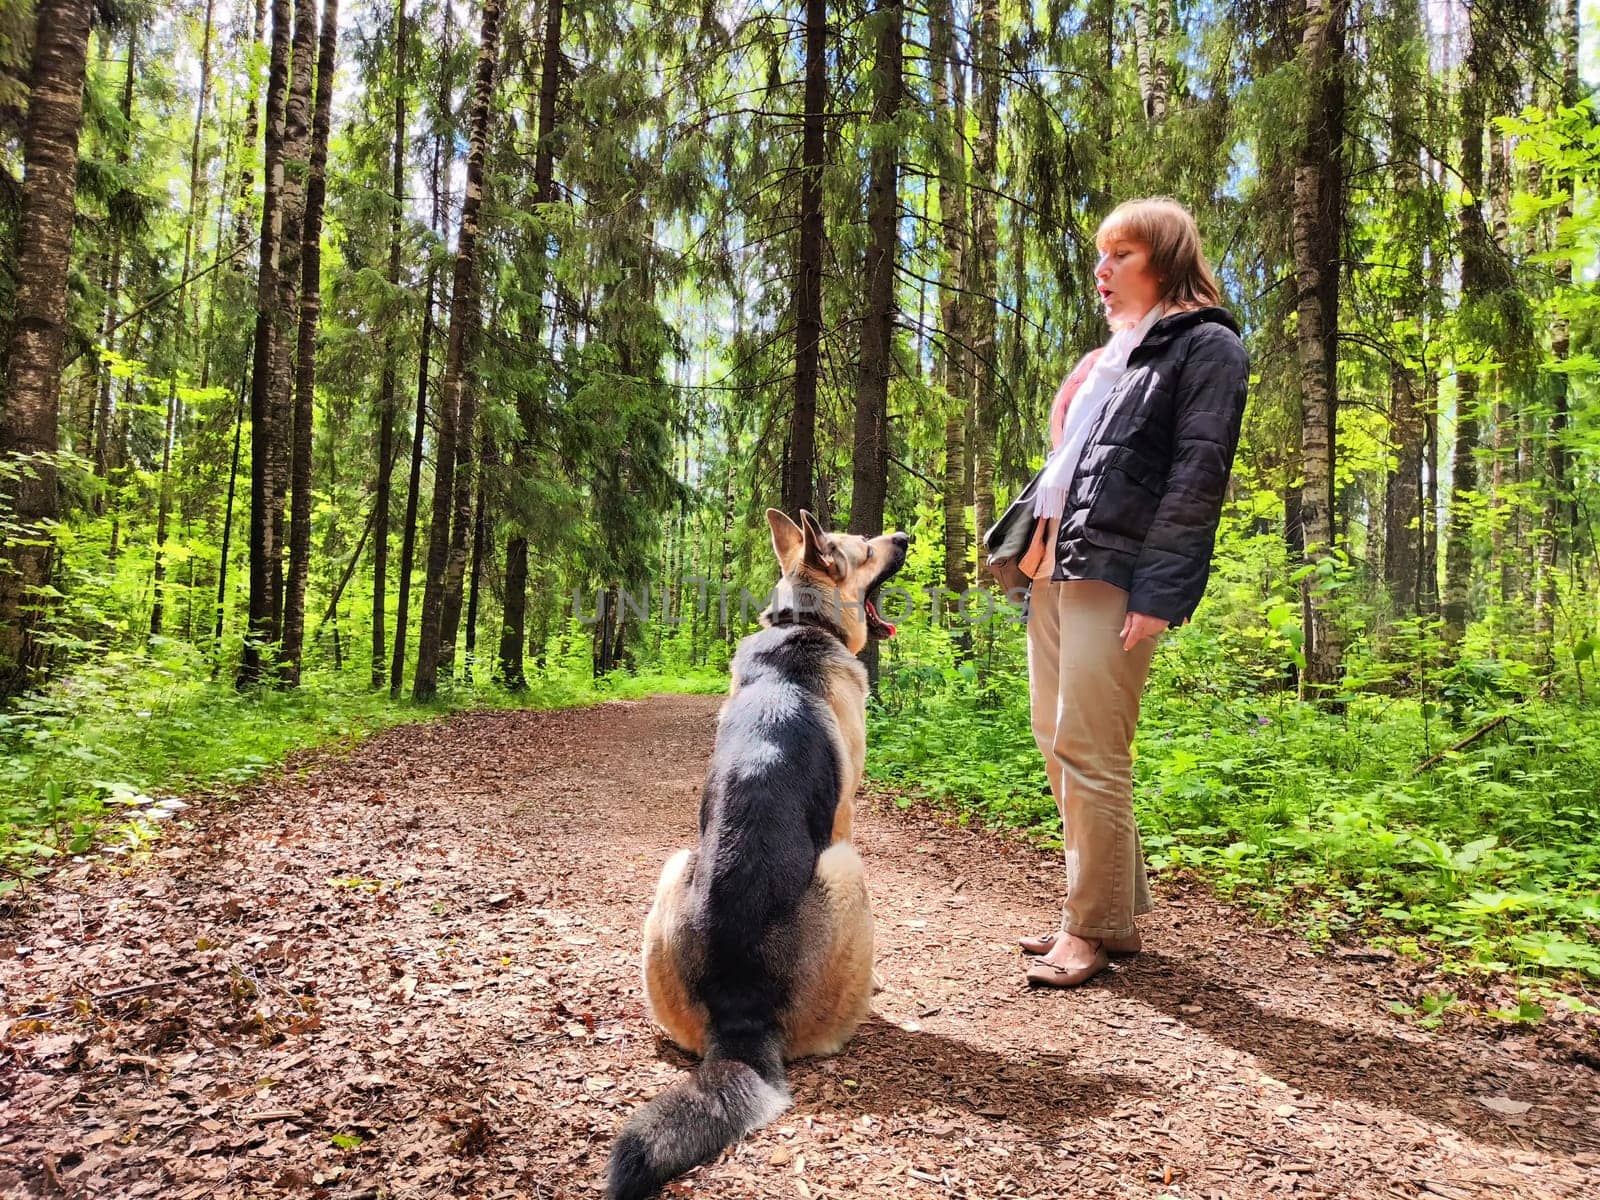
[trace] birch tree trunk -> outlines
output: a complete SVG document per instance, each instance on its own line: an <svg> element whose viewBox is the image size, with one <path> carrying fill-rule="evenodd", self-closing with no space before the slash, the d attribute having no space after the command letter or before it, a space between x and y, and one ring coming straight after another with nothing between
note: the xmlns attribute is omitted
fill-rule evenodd
<svg viewBox="0 0 1600 1200"><path fill-rule="evenodd" d="M1338 317L1340 217L1340 148L1343 140L1345 0L1306 0L1300 60L1306 85L1303 134L1294 176L1293 241L1297 288L1297 353L1302 401L1303 484L1300 512L1305 562L1313 567L1331 559L1334 547L1334 461L1337 412L1335 337ZM1312 571L1301 582L1306 638L1302 691L1310 695L1337 682L1342 651L1327 592L1318 588L1319 574Z"/></svg>

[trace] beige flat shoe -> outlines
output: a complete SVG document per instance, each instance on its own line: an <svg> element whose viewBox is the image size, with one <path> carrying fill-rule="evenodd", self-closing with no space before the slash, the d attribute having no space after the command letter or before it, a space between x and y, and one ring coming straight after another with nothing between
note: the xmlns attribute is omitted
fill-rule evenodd
<svg viewBox="0 0 1600 1200"><path fill-rule="evenodd" d="M1096 952L1092 960L1084 967L1069 969L1061 968L1048 963L1042 958L1034 959L1030 964L1026 973L1028 985L1064 988L1079 986L1104 970L1109 964L1109 957L1102 946Z"/></svg>
<svg viewBox="0 0 1600 1200"><path fill-rule="evenodd" d="M1137 955L1142 951L1140 935L1136 932L1129 937L1120 939L1102 939L1101 946L1108 954L1116 956ZM1058 934L1053 932L1046 934L1020 938L1017 943L1026 953L1040 955L1047 954L1056 941Z"/></svg>

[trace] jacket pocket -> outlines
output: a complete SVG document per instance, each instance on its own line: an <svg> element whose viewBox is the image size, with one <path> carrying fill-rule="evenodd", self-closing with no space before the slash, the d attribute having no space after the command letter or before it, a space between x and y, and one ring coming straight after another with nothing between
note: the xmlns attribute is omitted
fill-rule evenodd
<svg viewBox="0 0 1600 1200"><path fill-rule="evenodd" d="M1115 449L1098 479L1085 524L1085 537L1095 544L1133 554L1138 553L1151 526L1165 487L1164 473L1136 451L1126 446Z"/></svg>

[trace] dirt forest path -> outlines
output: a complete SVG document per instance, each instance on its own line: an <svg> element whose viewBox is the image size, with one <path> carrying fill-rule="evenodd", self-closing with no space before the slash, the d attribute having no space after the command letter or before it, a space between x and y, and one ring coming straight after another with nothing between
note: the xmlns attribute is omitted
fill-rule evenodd
<svg viewBox="0 0 1600 1200"><path fill-rule="evenodd" d="M573 711L480 713L382 733L346 757L325 757L226 804L198 803L140 869L74 866L0 925L0 1195L98 1197L593 1198L619 1121L685 1068L648 1023L637 968L638 935L661 861L690 837L718 699L664 697ZM1195 894L1165 894L1144 927L1147 952L1077 992L1027 992L1011 937L1052 924L1060 873L1051 856L868 798L857 824L878 924L880 990L867 1023L841 1057L793 1066L794 1109L667 1192L708 1198L847 1197L1575 1197L1600 1195L1600 1077L1586 1066L1541 1058L1531 1040L1416 1031L1382 1012L1382 965L1324 958Z"/></svg>

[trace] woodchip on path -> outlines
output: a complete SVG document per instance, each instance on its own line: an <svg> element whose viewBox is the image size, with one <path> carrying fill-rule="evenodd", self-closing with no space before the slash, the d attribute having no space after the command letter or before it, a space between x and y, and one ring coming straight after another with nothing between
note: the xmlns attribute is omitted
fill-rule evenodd
<svg viewBox="0 0 1600 1200"><path fill-rule="evenodd" d="M686 1063L651 1030L637 973L637 937L661 862L690 839L718 698L662 697L586 710L478 713L379 733L346 757L321 756L231 801L201 800L140 865L82 863L63 870L0 924L0 1194L96 1198L307 1197L595 1197L612 1137L627 1113L675 1079ZM1013 937L1054 923L1059 867L1035 849L868 798L856 824L877 916L879 991L871 1018L841 1056L791 1067L795 1104L782 1118L668 1189L668 1195L731 1197L1590 1197L1600 1195L1600 1089L1593 1069L1543 1056L1534 1042L1461 1028L1426 1034L1386 1014L1374 987L1387 966L1318 957L1293 936L1262 930L1197 891L1165 890L1143 927L1146 952L1077 992L1027 991Z"/></svg>

